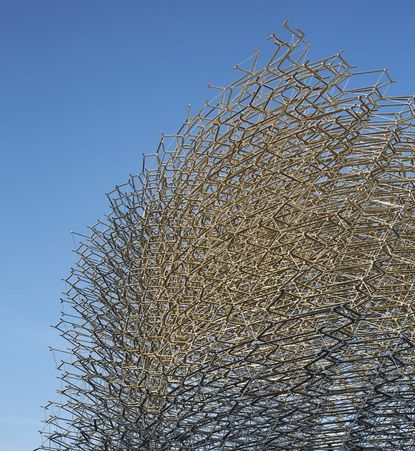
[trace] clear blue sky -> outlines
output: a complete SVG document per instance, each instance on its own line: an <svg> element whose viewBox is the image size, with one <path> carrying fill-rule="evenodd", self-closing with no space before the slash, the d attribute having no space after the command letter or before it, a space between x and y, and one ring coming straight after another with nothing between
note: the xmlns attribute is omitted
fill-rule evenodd
<svg viewBox="0 0 415 451"><path fill-rule="evenodd" d="M320 57L344 49L347 60L364 68L388 68L398 83L390 91L396 94L415 94L415 2L408 0L383 1L261 0L184 1L96 0L5 0L0 2L0 134L1 233L0 284L1 289L0 332L0 451L28 451L41 443L37 433L43 413L40 406L53 397L58 386L53 358L47 347L59 344L55 331L49 325L57 322L60 308L59 297L65 286L61 279L66 276L74 260L71 230L83 232L108 210L104 193L140 170L142 154L155 150L161 132L175 132L185 117L188 102L198 109L204 100L215 95L206 88L208 83L223 84L233 79L232 66L250 56L253 48L270 50L270 45L264 38L273 31L280 33L283 20L288 19L291 25L303 29L313 46L311 56Z"/></svg>

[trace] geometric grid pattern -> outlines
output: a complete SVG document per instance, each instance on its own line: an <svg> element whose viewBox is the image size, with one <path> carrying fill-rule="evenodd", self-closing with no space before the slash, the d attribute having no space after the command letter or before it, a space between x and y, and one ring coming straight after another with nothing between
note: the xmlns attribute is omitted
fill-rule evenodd
<svg viewBox="0 0 415 451"><path fill-rule="evenodd" d="M260 68L258 52L246 65L237 67L240 77L194 115L190 115L177 135L163 137L157 153L147 158L142 172L109 195L111 210L106 219L91 228L91 234L77 250L80 259L68 278L69 290L63 301L69 305L57 327L70 346L59 366L62 389L57 400L49 404L41 450L406 450L415 449L415 347L414 314L415 250L415 146L413 98L386 96L391 80L385 70L359 72L339 54L316 61L306 59L309 47L302 32L285 27L289 36L284 40L272 35L273 56Z"/></svg>

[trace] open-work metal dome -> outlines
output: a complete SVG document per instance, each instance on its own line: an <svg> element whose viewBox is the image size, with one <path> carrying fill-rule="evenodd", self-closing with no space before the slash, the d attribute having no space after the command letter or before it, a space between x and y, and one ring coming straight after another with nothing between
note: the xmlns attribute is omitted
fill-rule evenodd
<svg viewBox="0 0 415 451"><path fill-rule="evenodd" d="M387 97L386 90L391 81L385 71L358 72L338 54L316 61L308 61L303 32L289 30L287 42L271 35L274 55L260 68L257 54L239 72L241 77L225 88L195 116L190 115L177 135L164 137L151 163L110 195L111 213L93 228L90 236L78 249L80 260L68 278L69 290L64 301L70 305L57 327L70 345L59 367L63 386L57 401L49 404L41 450L406 450L415 449L414 308L415 256L415 146L413 97Z"/></svg>

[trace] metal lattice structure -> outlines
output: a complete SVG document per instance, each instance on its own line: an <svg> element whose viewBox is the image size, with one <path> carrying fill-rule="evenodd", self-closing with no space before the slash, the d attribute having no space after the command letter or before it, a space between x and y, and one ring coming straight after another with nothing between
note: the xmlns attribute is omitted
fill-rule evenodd
<svg viewBox="0 0 415 451"><path fill-rule="evenodd" d="M275 52L260 69L258 54L238 69L241 76L194 116L190 115L177 135L163 137L158 150L140 173L110 194L111 213L94 227L91 235L78 249L80 260L67 280L70 288L64 300L70 307L56 327L71 345L60 366L62 387L58 400L49 405L41 450L365 450L415 450L414 311L415 256L414 185L415 144L413 97L390 97L385 94L391 80L386 71L359 72L338 54L316 61L307 60L308 48L302 32L289 29L287 41L271 36Z"/></svg>

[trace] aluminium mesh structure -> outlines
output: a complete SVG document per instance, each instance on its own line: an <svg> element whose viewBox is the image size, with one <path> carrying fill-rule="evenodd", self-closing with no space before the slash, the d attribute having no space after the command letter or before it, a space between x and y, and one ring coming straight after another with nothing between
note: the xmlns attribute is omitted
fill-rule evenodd
<svg viewBox="0 0 415 451"><path fill-rule="evenodd" d="M288 28L286 41L272 34L273 54L260 68L258 54L238 69L240 76L197 114L189 116L176 136L164 136L157 151L138 175L109 195L111 210L105 220L98 223L78 250L80 259L67 281L70 288L63 302L69 305L56 327L70 344L59 367L63 386L56 401L49 403L41 450L386 450L415 450L415 335L414 324L415 240L415 146L413 97L388 97L386 92L391 80L386 71L359 72L338 54L314 62L307 59L308 47L302 32Z"/></svg>

